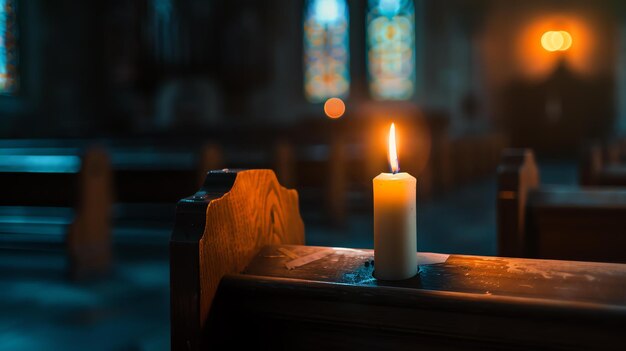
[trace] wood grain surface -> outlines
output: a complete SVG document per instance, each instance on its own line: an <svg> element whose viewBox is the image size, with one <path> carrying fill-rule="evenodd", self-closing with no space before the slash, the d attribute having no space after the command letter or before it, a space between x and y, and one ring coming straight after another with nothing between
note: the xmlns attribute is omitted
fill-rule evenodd
<svg viewBox="0 0 626 351"><path fill-rule="evenodd" d="M410 349L433 350L506 350L588 349L621 350L623 345L623 327L626 321L626 265L612 264L451 255L445 262L421 266L419 276L402 282L382 282L372 278L373 251L316 247L280 246L298 255L309 255L315 252L333 251L321 259L291 270L286 269L285 263L292 259L273 246L260 252L242 274L228 275L222 280L207 332L216 349L239 347L252 340L259 349L293 349L304 350L327 349L401 350Z"/></svg>
<svg viewBox="0 0 626 351"><path fill-rule="evenodd" d="M418 277L399 281L382 281L373 278L372 274L375 268L374 250L282 245L265 247L244 270L242 274L328 282L366 286L383 286L512 297L520 297L557 300L563 302L580 302L626 307L626 265L621 264L531 259L482 256L450 255L443 263L424 265L420 265ZM301 257L325 250L332 253L320 259L292 270L286 269L284 264L291 260L277 249L285 248Z"/></svg>
<svg viewBox="0 0 626 351"><path fill-rule="evenodd" d="M210 171L201 190L192 197L182 200L178 205L176 222L170 245L171 253L171 294L172 350L195 350L207 345L208 341L202 337L215 292L223 275L241 272L259 249L265 245L286 243L304 244L304 226L299 214L297 191L282 188L271 170L258 170L236 171Z"/></svg>

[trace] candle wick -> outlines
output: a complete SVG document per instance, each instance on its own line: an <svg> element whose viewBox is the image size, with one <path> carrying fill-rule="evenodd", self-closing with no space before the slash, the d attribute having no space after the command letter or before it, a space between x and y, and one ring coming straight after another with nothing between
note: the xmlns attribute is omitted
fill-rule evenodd
<svg viewBox="0 0 626 351"><path fill-rule="evenodd" d="M392 170L392 174L396 174L399 173L400 170L399 163L398 159L396 157L395 167L396 165L395 170L393 166L392 167L391 172Z"/></svg>

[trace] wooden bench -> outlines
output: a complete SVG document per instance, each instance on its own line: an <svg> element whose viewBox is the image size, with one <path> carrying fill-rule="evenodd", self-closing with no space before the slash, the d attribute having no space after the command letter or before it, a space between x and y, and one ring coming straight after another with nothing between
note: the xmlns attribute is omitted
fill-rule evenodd
<svg viewBox="0 0 626 351"><path fill-rule="evenodd" d="M292 187L296 185L298 181L296 174L296 160L298 151L289 139L284 138L279 141L274 143L263 143L259 141L253 142L230 143L224 142L222 147L223 153L223 162L226 167L238 169L247 168L255 168L272 169L282 184L287 184Z"/></svg>
<svg viewBox="0 0 626 351"><path fill-rule="evenodd" d="M163 227L169 230L173 224L174 216L174 204L182 197L195 191L202 182L208 170L222 167L222 151L219 145L214 143L202 143L198 141L186 143L169 140L158 143L153 140L128 141L124 140L114 140L110 142L111 161L113 170L114 220L116 226L125 228L138 227Z"/></svg>
<svg viewBox="0 0 626 351"><path fill-rule="evenodd" d="M464 184L486 176L493 173L497 167L499 155L506 146L507 140L501 133L495 132L490 132L486 133L478 134L459 135L451 137L447 140L447 154L443 154L439 157L450 160L446 164L448 168L444 168L441 173L446 179L451 179L452 184L457 185Z"/></svg>
<svg viewBox="0 0 626 351"><path fill-rule="evenodd" d="M626 148L620 143L612 143L605 146L599 145L594 145L587 148L584 152L579 165L579 178L581 186L615 186L622 187L626 186L626 160L622 160L623 155L626 154L623 149Z"/></svg>
<svg viewBox="0 0 626 351"><path fill-rule="evenodd" d="M626 262L626 189L610 188L579 188L546 186L540 185L539 173L531 149L508 149L503 152L498 174L497 216L498 224L498 251L501 256L561 259L590 261L617 262Z"/></svg>
<svg viewBox="0 0 626 351"><path fill-rule="evenodd" d="M623 327L626 322L626 265L419 253L420 273L415 278L396 282L379 281L371 277L375 264L371 250L304 246L304 228L298 211L296 191L281 188L271 171L254 170L238 172L211 172L201 190L178 204L176 224L171 238L171 345L174 350L233 349L252 345L260 349L409 349L418 348L436 350L529 349L618 349L623 345Z"/></svg>
<svg viewBox="0 0 626 351"><path fill-rule="evenodd" d="M294 175L295 153L290 143L283 141L266 145L245 135L242 143L234 143L226 137L219 138L215 137L209 141L192 138L181 140L164 138L161 142L153 139L131 140L113 140L109 142L114 176L114 223L119 230L133 228L152 228L160 232L164 227L168 234L174 221L174 206L179 199L195 191L201 185L209 170L224 168L274 168L283 183L293 185L296 181ZM134 245L137 241L136 235L128 236L121 232L115 239L123 240L125 245Z"/></svg>
<svg viewBox="0 0 626 351"><path fill-rule="evenodd" d="M306 208L315 209L322 221L332 225L345 225L349 211L348 199L350 190L349 173L354 165L354 161L350 156L350 144L339 135L334 135L327 141L314 141L302 142L295 146L297 156L295 161L296 185L299 191L301 204Z"/></svg>
<svg viewBox="0 0 626 351"><path fill-rule="evenodd" d="M66 146L62 147L41 142L31 144L23 142L13 147L5 145L0 149L0 182L2 186L2 196L0 196L0 247L5 250L52 251L66 252L69 259L69 271L72 277L79 278L108 272L111 258L110 236L111 196L111 170L107 152L98 147Z"/></svg>
<svg viewBox="0 0 626 351"><path fill-rule="evenodd" d="M412 116L392 114L395 119L361 116L357 119L345 117L339 120L315 119L298 126L292 133L298 137L293 138L297 156L297 188L305 208L325 209L322 218L327 225L344 226L350 213L371 211L371 193L372 179L382 172L387 172L389 168L387 156L387 139L391 122L395 122L401 145L401 150L417 149L422 151L413 155L405 154L401 158L401 170L418 175L426 166L430 144L428 129L423 119ZM420 197L430 192L430 186L424 176L418 184Z"/></svg>

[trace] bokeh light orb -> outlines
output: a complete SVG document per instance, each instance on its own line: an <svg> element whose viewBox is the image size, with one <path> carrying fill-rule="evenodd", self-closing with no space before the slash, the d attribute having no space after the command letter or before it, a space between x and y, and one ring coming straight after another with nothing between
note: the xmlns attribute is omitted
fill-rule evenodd
<svg viewBox="0 0 626 351"><path fill-rule="evenodd" d="M572 38L569 32L565 31L547 31L542 35L541 40L542 47L546 50L550 52L559 51L566 51L571 47L572 43Z"/></svg>
<svg viewBox="0 0 626 351"><path fill-rule="evenodd" d="M562 45L560 50L563 51L567 50L571 47L572 43L572 37L569 32L565 31L560 31L560 32L563 37L563 45Z"/></svg>
<svg viewBox="0 0 626 351"><path fill-rule="evenodd" d="M339 98L329 98L324 105L324 111L326 115L330 118L335 119L342 117L345 112L345 105L343 101Z"/></svg>

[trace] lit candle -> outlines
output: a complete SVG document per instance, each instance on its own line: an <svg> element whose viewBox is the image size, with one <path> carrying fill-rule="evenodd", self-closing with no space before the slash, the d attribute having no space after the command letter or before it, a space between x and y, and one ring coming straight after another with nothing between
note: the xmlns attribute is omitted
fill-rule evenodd
<svg viewBox="0 0 626 351"><path fill-rule="evenodd" d="M389 137L389 160L392 173L382 173L373 179L374 203L374 224L375 266L374 276L378 279L385 280L398 280L410 278L417 274L416 236L416 178L405 172L399 173L399 167L396 146L395 127L392 122Z"/></svg>

